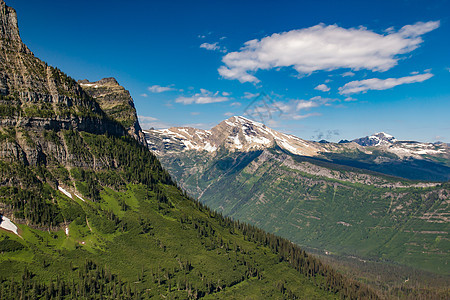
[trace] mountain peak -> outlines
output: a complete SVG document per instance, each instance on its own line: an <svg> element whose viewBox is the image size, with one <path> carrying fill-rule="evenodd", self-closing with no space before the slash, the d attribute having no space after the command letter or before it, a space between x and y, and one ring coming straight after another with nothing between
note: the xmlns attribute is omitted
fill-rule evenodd
<svg viewBox="0 0 450 300"><path fill-rule="evenodd" d="M241 116L233 116L221 122L210 130L205 130L182 127L178 127L162 130L152 130L146 132L147 142L152 150L160 152L191 150L214 152L220 148L224 148L232 152L238 151L245 152L265 149L276 145L294 154L311 156L326 149L316 143L303 140L294 136L282 133L274 130L261 123L249 119Z"/></svg>
<svg viewBox="0 0 450 300"><path fill-rule="evenodd" d="M108 77L91 83L88 79L78 81L78 83L87 94L96 99L103 111L105 111L107 115L120 123L127 129L129 134L143 144L146 144L145 139L138 121L137 115L133 100L128 90L121 86L116 79L112 77Z"/></svg>
<svg viewBox="0 0 450 300"><path fill-rule="evenodd" d="M362 146L372 146L389 145L393 144L397 141L394 136L391 135L384 132L378 132L366 137L360 138L354 140L352 141Z"/></svg>
<svg viewBox="0 0 450 300"><path fill-rule="evenodd" d="M31 52L22 41L20 36L16 11L12 8L7 6L3 0L0 0L0 47L3 49L14 50L10 48L13 48L17 51L24 53L31 53Z"/></svg>
<svg viewBox="0 0 450 300"><path fill-rule="evenodd" d="M19 31L16 11L12 8L7 6L3 0L0 0L0 25L1 31L0 29L1 38L16 41L21 41Z"/></svg>

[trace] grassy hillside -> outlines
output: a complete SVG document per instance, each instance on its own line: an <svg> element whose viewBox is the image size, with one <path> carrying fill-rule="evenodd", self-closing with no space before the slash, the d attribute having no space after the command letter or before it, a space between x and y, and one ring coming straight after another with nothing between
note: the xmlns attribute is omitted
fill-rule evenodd
<svg viewBox="0 0 450 300"><path fill-rule="evenodd" d="M163 163L184 188L194 195L199 197L202 202L228 216L250 223L287 238L302 246L332 255L398 263L440 274L449 275L450 244L448 239L449 225L447 218L450 193L448 182L434 187L414 187L416 183L318 160L292 156L277 149L262 152L238 153L223 152L216 156L204 156L193 151L162 158Z"/></svg>
<svg viewBox="0 0 450 300"><path fill-rule="evenodd" d="M145 147L130 137L118 137L74 131L37 131L25 142L20 131L10 128L8 137L4 139L3 147L14 145L19 148L39 144L45 159L35 165L27 164L17 158L4 159L0 164L3 184L0 188L0 198L3 214L18 224L20 236L2 230L0 234L0 299L16 299L24 295L31 298L45 297L88 298L92 297L129 298L224 298L309 299L313 298L330 299L342 297L355 298L361 295L376 297L370 290L338 274L288 241L266 233L256 228L224 218L187 196L173 183L156 158ZM71 199L55 187L61 187L70 194ZM65 164L58 163L59 157L65 157ZM34 152L27 148L24 155ZM62 152L55 151L62 146Z"/></svg>

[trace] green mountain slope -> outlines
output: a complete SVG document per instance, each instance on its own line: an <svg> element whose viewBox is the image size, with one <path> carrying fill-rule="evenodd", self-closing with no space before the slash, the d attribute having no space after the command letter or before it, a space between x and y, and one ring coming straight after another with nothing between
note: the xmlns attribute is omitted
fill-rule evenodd
<svg viewBox="0 0 450 300"><path fill-rule="evenodd" d="M124 127L127 121L107 112L73 80L58 70L47 66L33 55L20 40L15 11L0 0L2 120L0 130L0 299L144 299L148 298L193 299L296 299L379 298L372 290L336 272L289 241L267 233L257 228L222 217L190 198L174 184L155 156Z"/></svg>
<svg viewBox="0 0 450 300"><path fill-rule="evenodd" d="M285 237L298 244L324 254L398 263L449 276L448 261L450 257L449 226L448 218L450 193L449 184L419 183L386 176L307 157L296 156L277 148L252 152L231 152L224 150L215 154L193 151L161 155L160 159L165 167L188 192L213 209L239 220L244 221Z"/></svg>

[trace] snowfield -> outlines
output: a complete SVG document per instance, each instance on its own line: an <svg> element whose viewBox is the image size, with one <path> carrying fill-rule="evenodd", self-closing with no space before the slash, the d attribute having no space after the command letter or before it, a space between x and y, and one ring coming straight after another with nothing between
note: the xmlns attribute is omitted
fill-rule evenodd
<svg viewBox="0 0 450 300"><path fill-rule="evenodd" d="M8 231L10 231L14 233L19 236L18 231L18 229L16 225L8 218L4 216L2 216L1 219L0 227Z"/></svg>
<svg viewBox="0 0 450 300"><path fill-rule="evenodd" d="M73 199L72 195L71 193L67 191L63 188L60 186L58 186L58 190L60 191L68 197L72 199Z"/></svg>

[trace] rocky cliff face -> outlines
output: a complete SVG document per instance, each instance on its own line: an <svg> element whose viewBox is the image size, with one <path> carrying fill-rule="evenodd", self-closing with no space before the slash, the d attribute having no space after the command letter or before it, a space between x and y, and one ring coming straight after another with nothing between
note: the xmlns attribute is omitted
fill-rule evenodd
<svg viewBox="0 0 450 300"><path fill-rule="evenodd" d="M105 111L108 116L122 124L127 129L128 133L141 143L146 145L145 137L139 124L133 100L129 92L124 87L120 86L115 78L105 78L95 82L90 82L87 80L82 80L78 82L85 92L95 99L100 105L103 111Z"/></svg>
<svg viewBox="0 0 450 300"><path fill-rule="evenodd" d="M19 32L16 12L0 0L0 105L1 125L31 128L49 128L57 130L74 128L94 133L109 133L115 135L122 135L126 132L122 126L110 120L102 110L97 102L84 92L80 86L71 78L56 68L51 67L34 56L32 52L22 43Z"/></svg>
<svg viewBox="0 0 450 300"><path fill-rule="evenodd" d="M128 95L127 100L121 100L128 105L127 111L130 116L130 126L122 122L128 115L122 118L109 111L105 112L96 100L83 90L77 82L56 68L49 66L34 55L21 40L18 27L17 16L15 10L7 6L4 1L0 0L0 158L10 162L19 162L25 165L37 166L42 164L56 166L88 166L100 169L102 162L95 161L89 156L84 157L74 154L74 146L82 146L77 144L79 132L117 136L129 136L124 126L129 127L130 133L134 136L138 135L140 129L131 99L126 91L115 82L114 90L122 90L123 98ZM112 83L106 80L101 83L109 87ZM108 110L109 106L105 104L105 109ZM4 180L9 180L7 175Z"/></svg>

